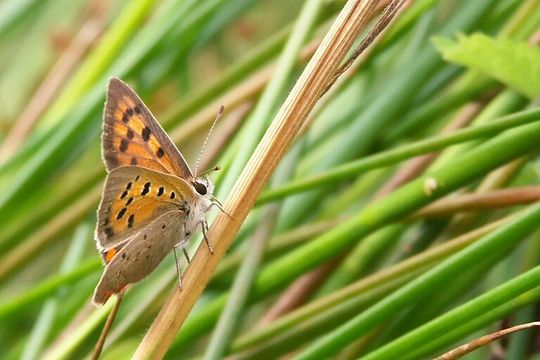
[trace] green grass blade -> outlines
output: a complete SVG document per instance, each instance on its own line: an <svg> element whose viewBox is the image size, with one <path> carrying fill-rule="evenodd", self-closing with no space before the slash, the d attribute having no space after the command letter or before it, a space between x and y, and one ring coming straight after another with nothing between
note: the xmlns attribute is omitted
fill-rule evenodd
<svg viewBox="0 0 540 360"><path fill-rule="evenodd" d="M466 249L458 253L397 291L358 316L332 332L296 356L296 359L314 359L333 354L347 344L362 335L375 326L394 314L396 308L404 308L424 296L438 286L442 286L446 281L450 281L453 276L462 269L466 269L468 265L476 262L484 256L494 250L500 250L504 246L512 245L513 238L523 238L536 229L536 225L540 222L540 205L536 205L518 219L494 232ZM476 307L468 313L464 310L455 312L456 316L452 318L452 313L445 315L460 323L467 320L473 311L480 309L483 313L494 306L499 305L521 293L537 287L540 282L540 266L531 271L517 278L515 282L510 282L494 290L496 295L486 295L477 299L476 303L468 306ZM406 342L409 348L424 343L428 333L432 336L438 336L437 325L433 325L433 329L418 331L423 337L418 336L411 340L404 340L396 341L396 345L389 350L384 347L368 358L372 359L394 357L408 352L398 345ZM438 326L442 326L439 319ZM468 314L464 319L463 314Z"/></svg>
<svg viewBox="0 0 540 360"><path fill-rule="evenodd" d="M337 182L349 179L362 173L383 167L393 165L398 162L417 156L443 149L449 146L471 141L494 135L502 131L536 121L540 118L540 108L533 109L509 115L493 121L488 124L469 128L457 131L449 135L441 135L406 145L358 160L341 165L322 174L309 177L264 192L259 198L257 203L262 204L280 199L289 195L319 187L333 185Z"/></svg>

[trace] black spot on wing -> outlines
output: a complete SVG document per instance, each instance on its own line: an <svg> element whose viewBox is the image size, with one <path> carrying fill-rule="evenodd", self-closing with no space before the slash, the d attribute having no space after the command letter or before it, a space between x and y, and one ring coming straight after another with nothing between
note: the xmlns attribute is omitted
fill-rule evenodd
<svg viewBox="0 0 540 360"><path fill-rule="evenodd" d="M158 158L162 158L164 155L164 151L161 147L157 150L156 154Z"/></svg>
<svg viewBox="0 0 540 360"><path fill-rule="evenodd" d="M129 109L126 109L123 115L122 120L124 123L128 123L129 121L129 120L133 114L133 110L131 108L127 108Z"/></svg>
<svg viewBox="0 0 540 360"><path fill-rule="evenodd" d="M149 193L151 184L152 183L149 182L145 183L142 191L141 194L143 196Z"/></svg>
<svg viewBox="0 0 540 360"><path fill-rule="evenodd" d="M106 237L111 237L114 233L113 229L110 227L106 227L104 230Z"/></svg>
<svg viewBox="0 0 540 360"><path fill-rule="evenodd" d="M127 139L122 139L120 143L119 149L121 152L125 152L127 150L129 143Z"/></svg>
<svg viewBox="0 0 540 360"><path fill-rule="evenodd" d="M151 133L150 127L146 126L145 127L142 131L141 135L144 141L147 142L149 140Z"/></svg>
<svg viewBox="0 0 540 360"><path fill-rule="evenodd" d="M125 207L121 209L118 214L116 218L118 220L120 220L125 214L127 210L127 208Z"/></svg>
<svg viewBox="0 0 540 360"><path fill-rule="evenodd" d="M131 214L128 219L128 228L131 228L133 226L134 220L134 214Z"/></svg>
<svg viewBox="0 0 540 360"><path fill-rule="evenodd" d="M158 197L162 195L163 195L164 191L164 187L162 185L158 190L157 195Z"/></svg>

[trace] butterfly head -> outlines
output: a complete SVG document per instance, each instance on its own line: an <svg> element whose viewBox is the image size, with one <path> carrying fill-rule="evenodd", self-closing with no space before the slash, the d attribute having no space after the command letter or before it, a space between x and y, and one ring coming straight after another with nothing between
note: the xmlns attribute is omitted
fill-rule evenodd
<svg viewBox="0 0 540 360"><path fill-rule="evenodd" d="M191 184L196 192L198 194L202 197L207 198L211 198L213 193L214 187L213 183L211 181L208 177L209 176L205 175L195 179Z"/></svg>
<svg viewBox="0 0 540 360"><path fill-rule="evenodd" d="M196 175L195 180L191 182L192 185L197 194L204 198L211 199L213 198L213 194L214 186L212 182L208 177L208 173L221 170L219 166L214 167L203 172L198 175Z"/></svg>

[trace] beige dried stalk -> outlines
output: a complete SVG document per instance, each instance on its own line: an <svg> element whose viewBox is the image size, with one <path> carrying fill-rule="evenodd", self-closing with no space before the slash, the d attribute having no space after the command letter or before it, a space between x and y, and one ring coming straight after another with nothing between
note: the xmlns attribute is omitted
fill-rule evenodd
<svg viewBox="0 0 540 360"><path fill-rule="evenodd" d="M269 128L254 152L232 190L224 205L225 210L230 216L219 214L208 232L208 237L213 243L214 251L212 255L204 245L199 247L183 278L183 289L175 289L163 307L134 354L134 359L159 359L163 358L183 323L210 279L213 272L236 236L237 232L253 206L257 197L287 150L294 140L306 118L319 98L322 92L329 84L343 59L366 24L379 1L373 0L349 0L344 7L277 114Z"/></svg>

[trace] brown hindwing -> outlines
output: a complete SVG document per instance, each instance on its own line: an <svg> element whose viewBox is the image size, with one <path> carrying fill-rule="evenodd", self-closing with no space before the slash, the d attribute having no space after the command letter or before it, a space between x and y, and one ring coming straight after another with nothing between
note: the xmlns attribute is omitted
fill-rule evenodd
<svg viewBox="0 0 540 360"><path fill-rule="evenodd" d="M139 232L121 249L107 266L97 287L94 294L94 303L99 304L104 304L111 295L119 293L128 285L139 281L152 272L162 260L184 236L184 223L182 220L186 213L179 210L174 210L161 215L155 219L145 228Z"/></svg>

